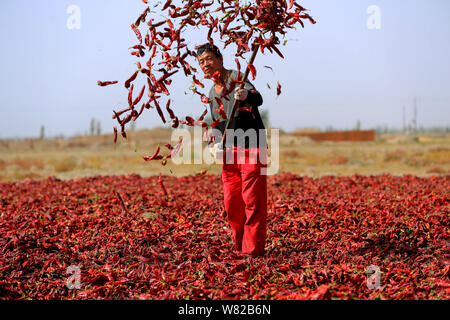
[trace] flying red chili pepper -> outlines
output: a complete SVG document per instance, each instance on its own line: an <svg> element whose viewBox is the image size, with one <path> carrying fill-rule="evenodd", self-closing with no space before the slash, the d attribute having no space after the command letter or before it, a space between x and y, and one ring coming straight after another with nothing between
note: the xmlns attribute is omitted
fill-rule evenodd
<svg viewBox="0 0 450 320"><path fill-rule="evenodd" d="M139 71L135 71L132 75L125 83L125 87L127 90L130 86L131 82L135 80L137 76Z"/></svg>
<svg viewBox="0 0 450 320"><path fill-rule="evenodd" d="M121 122L121 120L119 114L115 111L113 110L114 115L113 118L114 119L115 117L120 124Z"/></svg>
<svg viewBox="0 0 450 320"><path fill-rule="evenodd" d="M252 76L252 80L255 80L256 76L256 69L253 64L248 64L248 67L250 71Z"/></svg>
<svg viewBox="0 0 450 320"><path fill-rule="evenodd" d="M167 0L162 9L162 11L166 10L171 4L172 0Z"/></svg>
<svg viewBox="0 0 450 320"><path fill-rule="evenodd" d="M158 85L161 91L162 92L167 95L169 96L170 94L167 88L164 84L164 82L159 82Z"/></svg>
<svg viewBox="0 0 450 320"><path fill-rule="evenodd" d="M220 122L220 119L217 119L211 123L210 127L213 128L217 126Z"/></svg>
<svg viewBox="0 0 450 320"><path fill-rule="evenodd" d="M146 106L146 103L143 103L139 112L137 115L133 116L132 120L135 121L137 120L140 115L141 115L143 111Z"/></svg>
<svg viewBox="0 0 450 320"><path fill-rule="evenodd" d="M203 88L204 88L204 86L200 81L196 79L195 75L193 75L193 82Z"/></svg>
<svg viewBox="0 0 450 320"><path fill-rule="evenodd" d="M270 48L274 50L281 58L284 58L283 54L282 54L278 48L274 45L273 44Z"/></svg>
<svg viewBox="0 0 450 320"><path fill-rule="evenodd" d="M224 110L224 106L223 103L220 98L216 97L215 98L216 100L219 105L219 108L216 108L216 112L224 119L226 120L227 118L227 116Z"/></svg>
<svg viewBox="0 0 450 320"><path fill-rule="evenodd" d="M238 76L238 80L240 77L240 70L241 66L240 68L240 63L238 58L235 58L236 66L237 66Z"/></svg>
<svg viewBox="0 0 450 320"><path fill-rule="evenodd" d="M171 119L174 119L175 117L174 113L173 112L171 108L170 110L170 104L171 100L169 98L166 105L166 110L167 110L169 114Z"/></svg>
<svg viewBox="0 0 450 320"><path fill-rule="evenodd" d="M277 80L277 95L278 97L281 93L281 85Z"/></svg>
<svg viewBox="0 0 450 320"><path fill-rule="evenodd" d="M192 117L188 116L185 117L185 118L188 125L193 126L195 121Z"/></svg>
<svg viewBox="0 0 450 320"><path fill-rule="evenodd" d="M130 110L131 110L130 106L129 108L127 108L118 112L114 111L113 110L114 114L114 116L113 114L112 119L115 119L122 114ZM120 118L119 121L120 123Z"/></svg>
<svg viewBox="0 0 450 320"><path fill-rule="evenodd" d="M215 109L216 111L223 119L227 120L227 117L225 112L223 108L217 108Z"/></svg>
<svg viewBox="0 0 450 320"><path fill-rule="evenodd" d="M135 27L138 27L139 26L141 22L145 22L146 17L148 12L149 12L149 8L146 8L143 13L139 16L135 22Z"/></svg>
<svg viewBox="0 0 450 320"><path fill-rule="evenodd" d="M133 93L134 84L132 84L129 90L128 95L128 103L130 107L133 107L132 95Z"/></svg>
<svg viewBox="0 0 450 320"><path fill-rule="evenodd" d="M219 77L220 73L221 72L217 71L212 75L211 74L211 79L215 82L217 82Z"/></svg>
<svg viewBox="0 0 450 320"><path fill-rule="evenodd" d="M292 8L294 4L294 0L289 0L289 9L293 9Z"/></svg>
<svg viewBox="0 0 450 320"><path fill-rule="evenodd" d="M194 125L199 126L203 128L206 128L208 126L206 122L196 120L191 124Z"/></svg>
<svg viewBox="0 0 450 320"><path fill-rule="evenodd" d="M149 28L146 33L144 45L138 26L146 21L150 8L145 9L131 26L139 41L133 48L132 54L138 57L144 56L146 51L151 53L147 63L147 69L143 68L138 61L138 72L147 75L149 101L141 106L139 112L133 108L142 100L142 89L138 97L133 100L132 95L133 90L132 83L137 77L136 71L125 83L125 87L129 90L129 108L122 111L131 113L122 120L117 119L121 125L123 133L124 126L128 121L135 120L142 114L144 108L154 108L150 104L153 100L158 113L164 123L166 123L163 113L159 105L160 94L170 95L169 87L173 82L169 77L182 68L186 76L191 75L194 85L204 88L203 83L198 79L196 74L197 70L191 66L187 60L189 56L196 57L196 53L190 50L181 35L183 28L189 25L207 27L207 43L212 43L212 32L218 32L225 42L224 48L231 43L236 44L237 48L235 61L238 71L238 79L232 79L222 91L220 98L228 100L228 96L237 86L242 84L239 59L243 54L258 45L263 53L265 48L272 53L276 53L283 58L278 46L280 44L279 35L285 35L287 29L295 28L297 24L303 25L301 19L308 19L312 23L316 23L308 14L302 13L305 9L297 4L294 0L276 1L263 0L243 6L237 1L220 1L218 9L204 10L204 8L213 5L215 1L207 3L197 0L183 1L178 8L171 0L165 0L162 5L163 10L168 10L169 17L157 22L151 17L147 23ZM204 126L203 121L207 110L195 121L189 117L184 121L178 119L171 108L169 98L166 108L172 122L172 127L177 127L179 123ZM163 58L155 64L163 66L157 70L163 75L155 76L152 66L152 59L156 57L157 52ZM227 118L222 104L219 99L216 110L220 118ZM254 81L257 75L256 67L252 63L247 67ZM208 97L193 89L195 93L199 94L203 103L211 103ZM220 71L209 77L215 82L219 81ZM265 34L253 35L259 29L264 29ZM222 17L216 17L212 13L222 11ZM280 84L277 88L277 97L281 91ZM243 24L235 24L236 20L240 20ZM187 48L181 52L182 47ZM179 23L176 28L175 23Z"/></svg>
<svg viewBox="0 0 450 320"><path fill-rule="evenodd" d="M316 22L309 14L306 14L298 16L301 18L306 18L313 24L317 23Z"/></svg>
<svg viewBox="0 0 450 320"><path fill-rule="evenodd" d="M132 110L132 113L128 114L120 123L122 127L123 126L129 122L130 121L131 121L134 114L133 115L133 111L134 111L136 110Z"/></svg>
<svg viewBox="0 0 450 320"><path fill-rule="evenodd" d="M158 82L159 83L163 81L174 74L178 72L178 70L177 70L170 72L166 73L162 76L155 82Z"/></svg>
<svg viewBox="0 0 450 320"><path fill-rule="evenodd" d="M97 84L100 86L106 86L118 83L118 81L109 81L103 82L101 81L97 81Z"/></svg>
<svg viewBox="0 0 450 320"><path fill-rule="evenodd" d="M157 101L155 100L157 99L154 100L155 106L159 115L163 122L164 123L166 123L166 121L163 114L161 109Z"/></svg>
<svg viewBox="0 0 450 320"><path fill-rule="evenodd" d="M206 95L202 94L201 95L201 102L207 104L209 103L209 99Z"/></svg>
<svg viewBox="0 0 450 320"><path fill-rule="evenodd" d="M142 43L142 36L138 28L133 24L132 23L131 27L134 32L140 43Z"/></svg>
<svg viewBox="0 0 450 320"><path fill-rule="evenodd" d="M142 158L146 161L156 160L155 159L159 154L160 150L160 146L159 143L153 155L151 156L145 156Z"/></svg>
<svg viewBox="0 0 450 320"><path fill-rule="evenodd" d="M175 117L174 122L173 120L172 128L177 128L179 125L179 121L178 117Z"/></svg>
<svg viewBox="0 0 450 320"><path fill-rule="evenodd" d="M138 104L142 97L144 93L146 87L144 84L138 96L133 102L132 106L133 104L133 106Z"/></svg>
<svg viewBox="0 0 450 320"><path fill-rule="evenodd" d="M196 120L201 121L203 121L204 118L208 112L208 109L205 109L201 116Z"/></svg>
<svg viewBox="0 0 450 320"><path fill-rule="evenodd" d="M164 145L170 150L173 150L173 146L170 144L168 143Z"/></svg>

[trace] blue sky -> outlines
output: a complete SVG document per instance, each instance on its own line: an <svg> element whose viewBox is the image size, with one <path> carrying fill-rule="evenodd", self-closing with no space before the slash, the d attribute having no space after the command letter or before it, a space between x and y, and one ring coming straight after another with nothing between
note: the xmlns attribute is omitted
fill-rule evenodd
<svg viewBox="0 0 450 320"><path fill-rule="evenodd" d="M450 124L450 20L448 16L450 1L386 0L304 0L298 2L308 9L317 22L316 26L306 23L305 29L293 30L288 34L286 46L281 46L285 59L269 54L258 54L255 64L259 74L253 82L265 99L262 108L269 110L271 125L288 131L304 127L317 127L323 129L330 125L336 128L353 128L359 119L363 129L372 129L377 125L402 126L402 110L405 105L407 122L412 118L414 97L418 98L418 126L446 126ZM0 35L2 42L0 83L1 87L0 108L3 120L0 129L0 138L13 137L38 137L41 125L45 125L47 136L82 134L88 130L91 117L100 120L103 132L111 132L115 122L111 119L112 111L124 108L127 103L127 91L121 84L103 88L96 85L97 80L118 80L122 83L135 69L136 58L130 55L128 48L137 43L130 25L145 8L141 0L77 0L65 1L44 0L38 1L25 0L21 1L3 1L0 5ZM176 114L199 116L205 108L197 97L189 93L190 80L179 74L174 81L172 97ZM163 125L154 110L146 110L136 123L138 129ZM67 29L67 9L71 4L80 7L81 29ZM381 14L381 29L369 30L366 25L369 15L366 9L372 5L379 6ZM192 45L205 42L206 34L191 29L184 35ZM233 51L227 49L224 53L226 66L234 67ZM275 90L277 80L282 84L282 95L277 98ZM270 65L274 72L262 67ZM205 80L208 87L212 84Z"/></svg>

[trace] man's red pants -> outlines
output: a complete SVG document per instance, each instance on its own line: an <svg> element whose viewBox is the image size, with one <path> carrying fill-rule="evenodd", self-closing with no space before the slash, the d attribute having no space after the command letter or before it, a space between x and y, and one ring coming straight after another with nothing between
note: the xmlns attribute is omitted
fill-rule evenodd
<svg viewBox="0 0 450 320"><path fill-rule="evenodd" d="M261 174L261 168L267 167L267 162L262 162L260 156L255 157L255 153L258 154L260 148L254 148L246 149L233 147L235 148L228 148L224 154L224 158L222 166L222 180L224 188L224 199L225 209L231 228L235 249L240 253L247 254L253 256L258 256L263 255L266 241L267 221L267 177L265 173ZM256 160L252 165L251 158ZM261 154L265 151L261 149Z"/></svg>

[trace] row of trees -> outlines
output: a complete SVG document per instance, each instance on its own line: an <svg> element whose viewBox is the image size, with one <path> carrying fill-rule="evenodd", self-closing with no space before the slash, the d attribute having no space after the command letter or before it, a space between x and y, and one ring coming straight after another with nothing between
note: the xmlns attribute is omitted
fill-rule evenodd
<svg viewBox="0 0 450 320"><path fill-rule="evenodd" d="M450 133L450 125L445 126L441 126L423 127L424 126L417 127L412 124L402 128L390 127L386 124L384 125L378 125L374 127L375 131L380 134L402 133L406 134L429 133ZM100 120L92 118L89 125L89 132L86 131L85 135L101 135L102 129ZM353 128L340 129L329 125L325 127L325 131L357 130L361 130L361 122L362 121L358 120ZM269 114L268 110L261 109L260 112L261 117L266 128L269 128L270 124L269 119ZM41 124L40 133L40 139L45 139L45 126ZM131 121L130 127L126 130L135 131L135 122ZM205 119L206 123L211 123L212 119L208 115Z"/></svg>
<svg viewBox="0 0 450 320"><path fill-rule="evenodd" d="M101 124L100 120L96 120L95 118L91 118L89 128L89 135L93 136L96 135L101 135L102 130L101 128ZM45 126L43 125L41 125L40 129L40 133L39 137L41 140L45 138Z"/></svg>

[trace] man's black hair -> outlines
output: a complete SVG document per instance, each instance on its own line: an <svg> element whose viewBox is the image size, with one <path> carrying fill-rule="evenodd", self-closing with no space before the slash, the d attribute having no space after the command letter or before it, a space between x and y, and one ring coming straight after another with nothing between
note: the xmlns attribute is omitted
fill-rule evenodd
<svg viewBox="0 0 450 320"><path fill-rule="evenodd" d="M215 44L206 43L197 47L197 57L201 55L206 52L211 52L218 58L220 58L222 55L220 51L217 46L213 45Z"/></svg>

